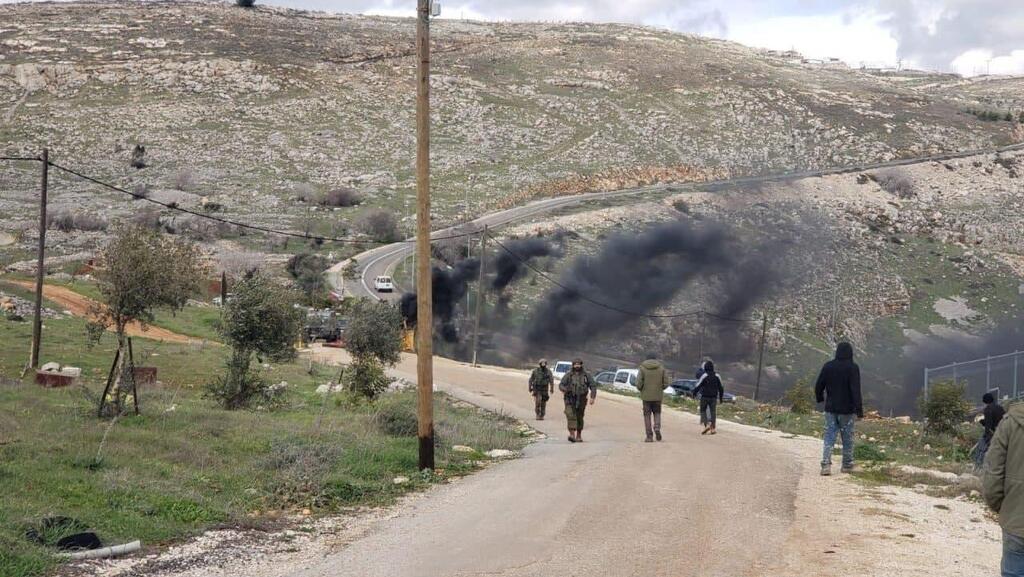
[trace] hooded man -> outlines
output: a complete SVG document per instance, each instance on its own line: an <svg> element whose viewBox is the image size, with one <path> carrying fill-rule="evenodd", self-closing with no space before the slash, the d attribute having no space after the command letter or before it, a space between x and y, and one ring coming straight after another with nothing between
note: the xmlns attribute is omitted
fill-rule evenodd
<svg viewBox="0 0 1024 577"><path fill-rule="evenodd" d="M668 383L667 373L661 362L657 360L655 354L649 353L644 361L639 367L636 387L640 392L643 408L643 413L646 436L645 442L651 442L656 438L658 442L662 441L661 424L661 413L664 390ZM653 416L653 430L652 427L652 414Z"/></svg>
<svg viewBox="0 0 1024 577"><path fill-rule="evenodd" d="M1001 573L1003 577L1024 577L1024 405L1018 404L1011 407L996 429L984 462L984 472L982 477L984 498L989 507L998 514L1003 534L1003 547Z"/></svg>
<svg viewBox="0 0 1024 577"><path fill-rule="evenodd" d="M972 454L975 464L976 470L980 470L983 464L983 460L990 445L996 429L1004 416L1006 411L996 400L991 392L986 392L982 398L984 404L983 415L981 422L983 429L983 435L975 447Z"/></svg>
<svg viewBox="0 0 1024 577"><path fill-rule="evenodd" d="M720 377L716 372L713 362L709 360L704 362L702 368L704 372L693 391L694 398L700 398L699 407L701 422L705 427L701 434L717 434L717 404L722 402L724 397L724 387Z"/></svg>
<svg viewBox="0 0 1024 577"><path fill-rule="evenodd" d="M831 458L837 435L841 436L843 447L842 452L843 458L841 471L845 473L853 472L854 423L856 418L863 418L863 408L859 367L853 360L853 348L849 342L840 342L837 347L834 359L824 364L815 385L815 395L818 403L825 402L825 425L823 455L821 463L821 475L826 476L831 475Z"/></svg>
<svg viewBox="0 0 1024 577"><path fill-rule="evenodd" d="M564 375L559 384L559 390L563 393L565 402L565 410L570 443L582 442L582 432L584 425L584 416L587 404L587 398L589 392L589 404L593 405L596 399L597 388L595 381L584 371L582 359L575 359L572 364L572 369Z"/></svg>
<svg viewBox="0 0 1024 577"><path fill-rule="evenodd" d="M554 390L553 374L547 367L547 362L544 358L539 361L538 367L533 370L529 379L529 392L535 397L535 411L537 420L543 420L546 412L546 404L549 399L549 394L553 394Z"/></svg>

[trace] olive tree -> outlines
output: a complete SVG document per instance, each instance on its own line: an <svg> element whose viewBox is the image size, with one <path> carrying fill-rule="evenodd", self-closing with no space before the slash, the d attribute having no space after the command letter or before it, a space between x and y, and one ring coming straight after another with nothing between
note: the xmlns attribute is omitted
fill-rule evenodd
<svg viewBox="0 0 1024 577"><path fill-rule="evenodd" d="M385 373L386 368L393 366L400 360L402 333L402 317L397 307L386 302L371 302L363 299L354 305L346 334L346 347L352 357L352 363L346 373L347 386L353 391L372 398L387 389L388 383Z"/></svg>
<svg viewBox="0 0 1024 577"><path fill-rule="evenodd" d="M136 322L144 329L153 321L158 310L176 311L182 309L189 299L200 293L206 268L199 248L190 242L165 236L147 227L125 224L115 229L113 238L97 253L97 267L94 274L97 280L101 300L90 309L89 338L96 343L108 328L116 333L119 359L125 359L126 332L129 325ZM101 409L106 402L115 414L120 413L127 390L118 384L122 380L119 376L109 398L101 399Z"/></svg>
<svg viewBox="0 0 1024 577"><path fill-rule="evenodd" d="M280 362L291 360L297 354L294 346L301 328L302 311L294 306L296 299L293 293L259 272L252 272L235 284L232 297L224 308L221 330L225 343L231 347L231 355L227 362L225 374L217 378L207 386L209 394L218 400L225 409L245 408L255 401L270 402L276 392L256 371L251 370L252 359Z"/></svg>

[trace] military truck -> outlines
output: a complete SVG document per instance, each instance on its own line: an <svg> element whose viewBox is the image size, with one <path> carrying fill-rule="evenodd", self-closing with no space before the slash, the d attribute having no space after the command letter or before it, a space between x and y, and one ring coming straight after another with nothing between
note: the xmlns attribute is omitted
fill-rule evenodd
<svg viewBox="0 0 1024 577"><path fill-rule="evenodd" d="M333 309L311 309L307 314L302 334L304 342L311 343L320 340L327 342L343 342L345 330L347 326L347 319L342 318Z"/></svg>

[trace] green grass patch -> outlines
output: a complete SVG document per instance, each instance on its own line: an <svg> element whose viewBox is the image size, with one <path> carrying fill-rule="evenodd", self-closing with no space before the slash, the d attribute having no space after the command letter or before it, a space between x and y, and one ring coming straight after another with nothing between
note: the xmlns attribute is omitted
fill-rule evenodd
<svg viewBox="0 0 1024 577"><path fill-rule="evenodd" d="M0 373L6 378L0 386L0 491L5 497L0 513L0 575L15 577L46 574L57 563L52 551L24 539L24 527L56 514L79 519L111 544L141 539L147 547L178 540L212 527L237 524L251 526L292 511L333 512L352 505L385 505L406 492L479 468L480 453L496 448L519 450L526 442L511 419L465 406L439 394L435 406L439 475L423 476L417 470L418 445L413 427L416 399L413 393L390 394L378 403L334 401L315 394L315 386L335 377L337 369L298 362L262 367L267 379L290 383L282 406L272 411L225 411L203 396L203 384L222 367L228 351L219 346L181 345L135 339L136 363L157 366L160 383L140 389L141 416L123 416L115 424L95 418L95 403L112 359L115 338L107 333L94 347L87 344L83 319L65 318L46 321L42 358L84 368L81 386L47 390L17 379L27 357L32 324L0 320ZM458 443L476 448L473 454L454 453L449 448ZM399 475L411 479L402 485L392 482Z"/></svg>

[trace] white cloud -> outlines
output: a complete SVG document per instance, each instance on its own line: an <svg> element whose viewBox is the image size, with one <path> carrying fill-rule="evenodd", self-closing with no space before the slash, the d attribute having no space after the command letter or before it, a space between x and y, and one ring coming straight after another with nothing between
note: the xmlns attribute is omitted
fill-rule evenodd
<svg viewBox="0 0 1024 577"><path fill-rule="evenodd" d="M838 57L852 66L869 65L896 65L898 43L883 25L885 16L872 11L857 11L801 16L779 16L729 23L728 39L752 46L783 50L794 49L811 58Z"/></svg>
<svg viewBox="0 0 1024 577"><path fill-rule="evenodd" d="M968 76L982 74L1005 75L1019 75L1024 74L1024 49L1012 51L1009 55L993 56L993 51L985 49L975 49L964 52L950 63L952 71Z"/></svg>

